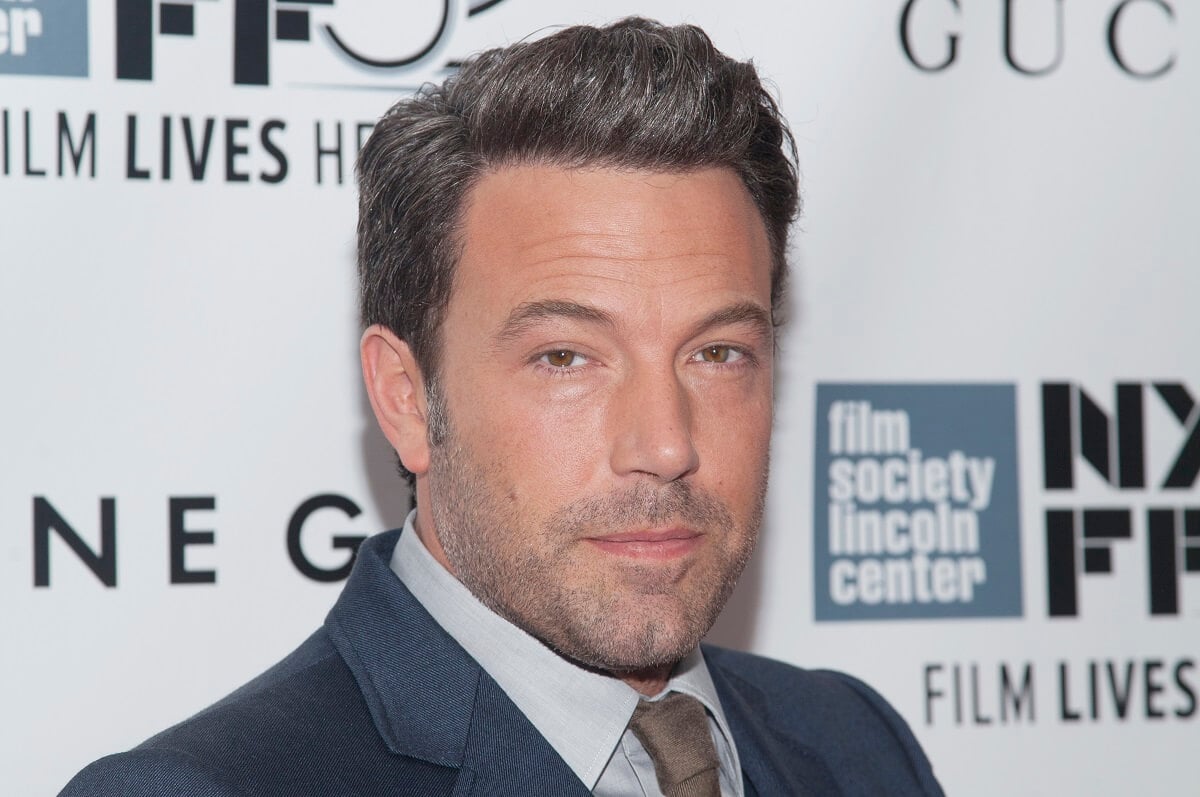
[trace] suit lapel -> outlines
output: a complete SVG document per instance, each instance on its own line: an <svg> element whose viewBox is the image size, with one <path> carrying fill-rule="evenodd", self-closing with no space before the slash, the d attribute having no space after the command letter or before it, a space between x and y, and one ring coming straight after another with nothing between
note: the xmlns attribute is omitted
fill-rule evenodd
<svg viewBox="0 0 1200 797"><path fill-rule="evenodd" d="M768 720L770 708L764 695L756 686L714 665L713 657L707 657L711 675L736 744L743 771L747 797L756 794L770 795L781 794L814 797L832 797L841 793L832 775L823 761L810 749L771 728Z"/></svg>
<svg viewBox="0 0 1200 797"><path fill-rule="evenodd" d="M432 618L390 569L390 559L400 531L392 531L370 538L360 546L350 578L325 622L333 643L353 673L380 736L391 752L462 770L453 794L589 794L581 781L483 669Z"/></svg>
<svg viewBox="0 0 1200 797"><path fill-rule="evenodd" d="M471 770L474 778L472 793L479 795L508 794L586 796L591 792L496 683L485 672L481 677L475 703L475 710L463 767Z"/></svg>
<svg viewBox="0 0 1200 797"><path fill-rule="evenodd" d="M745 797L758 797L758 793L746 772L743 769L743 789Z"/></svg>

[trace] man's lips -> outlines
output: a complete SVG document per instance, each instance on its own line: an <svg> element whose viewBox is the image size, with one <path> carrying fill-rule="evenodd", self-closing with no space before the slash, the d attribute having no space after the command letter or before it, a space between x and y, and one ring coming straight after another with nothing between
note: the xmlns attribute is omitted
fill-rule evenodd
<svg viewBox="0 0 1200 797"><path fill-rule="evenodd" d="M639 559L672 559L684 556L697 548L700 544L703 534L691 529L680 527L636 530L586 538L586 541L608 553Z"/></svg>

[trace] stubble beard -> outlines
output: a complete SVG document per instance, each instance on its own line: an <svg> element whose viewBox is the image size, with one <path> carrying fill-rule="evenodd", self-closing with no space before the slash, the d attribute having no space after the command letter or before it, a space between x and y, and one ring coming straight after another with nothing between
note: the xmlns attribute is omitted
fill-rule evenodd
<svg viewBox="0 0 1200 797"><path fill-rule="evenodd" d="M438 442L433 448L429 474L433 518L438 538L457 577L480 601L563 656L586 667L619 675L657 670L674 664L693 650L721 612L754 549L762 517L765 494L766 466L748 514L738 526L722 500L681 480L658 486L645 481L621 492L587 499L562 507L538 525L521 514L521 507L505 497L502 468L484 463L460 441L444 414ZM704 533L702 555L668 563L621 560L594 548L585 538L666 524L681 524Z"/></svg>

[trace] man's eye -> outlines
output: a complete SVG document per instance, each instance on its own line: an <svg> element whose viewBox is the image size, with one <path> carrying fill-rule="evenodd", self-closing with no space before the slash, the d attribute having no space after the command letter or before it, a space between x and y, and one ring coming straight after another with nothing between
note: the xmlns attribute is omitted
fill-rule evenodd
<svg viewBox="0 0 1200 797"><path fill-rule="evenodd" d="M586 358L576 352L569 350L556 350L543 354L541 359L547 364L556 368L565 368L582 365L586 362Z"/></svg>
<svg viewBox="0 0 1200 797"><path fill-rule="evenodd" d="M735 361L739 359L743 356L742 352L730 346L724 345L711 345L702 349L697 353L696 357L706 362L713 363L722 364Z"/></svg>

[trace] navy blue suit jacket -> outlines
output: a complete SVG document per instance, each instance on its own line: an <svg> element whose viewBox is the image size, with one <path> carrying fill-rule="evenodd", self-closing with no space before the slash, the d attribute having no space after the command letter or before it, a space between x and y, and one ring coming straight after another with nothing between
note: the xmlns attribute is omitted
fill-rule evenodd
<svg viewBox="0 0 1200 797"><path fill-rule="evenodd" d="M441 629L390 570L389 562L399 531L374 536L362 545L350 578L322 628L277 665L216 704L128 752L101 759L78 774L61 793L70 797L161 795L228 797L248 795L588 795L589 791L498 686L464 650ZM748 795L941 795L925 756L902 719L877 694L858 681L838 673L803 670L744 653L705 646L707 661L739 751Z"/></svg>

